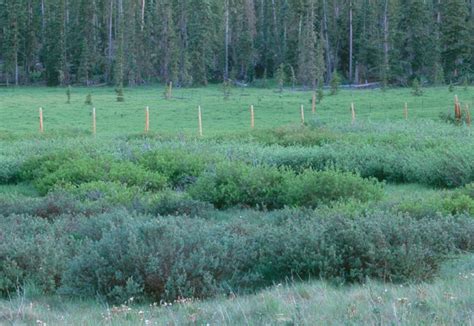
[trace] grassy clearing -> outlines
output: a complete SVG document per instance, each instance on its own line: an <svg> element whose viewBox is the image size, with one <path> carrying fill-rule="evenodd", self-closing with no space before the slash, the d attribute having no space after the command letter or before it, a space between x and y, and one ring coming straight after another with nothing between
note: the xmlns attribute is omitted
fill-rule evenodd
<svg viewBox="0 0 474 326"><path fill-rule="evenodd" d="M255 295L236 297L224 297L204 302L187 299L179 300L170 304L165 303L137 304L130 300L121 306L110 306L102 301L82 301L78 300L66 301L61 297L43 297L35 292L35 288L29 288L17 298L0 301L0 322L12 325L170 325L337 325L345 324L356 325L471 325L474 321L474 256L467 256L462 259L451 262L445 265L439 278L430 283L398 285L384 284L370 281L362 286L334 287L324 282L280 284Z"/></svg>
<svg viewBox="0 0 474 326"><path fill-rule="evenodd" d="M164 86L159 85L151 87L131 88L126 90L126 100L123 104L116 102L114 89L110 88L73 88L71 104L66 104L65 88L0 88L0 133L17 135L36 134L38 130L38 107L44 107L46 133L67 132L76 135L91 133L91 106L84 104L87 93L92 93L93 106L97 108L97 129L99 136L138 133L143 132L145 115L144 108L149 105L151 118L151 131L175 135L180 134L197 135L197 106L201 105L203 109L204 134L209 136L214 134L245 131L250 130L250 120L249 105L255 105L257 130L300 123L300 105L305 105L307 118L311 118L311 92L287 90L281 94L272 89L244 88L234 88L229 99L225 100L220 86L211 86L207 88L175 89L173 99L167 101L163 97ZM317 105L317 120L323 122L351 122L350 103L354 102L356 106L357 119L361 121L396 121L404 119L404 102L408 103L410 120L417 119L437 119L440 113L445 113L452 108L454 93L449 92L447 87L427 88L423 96L413 97L410 89L374 90L343 90L336 96L326 95L321 103ZM463 104L474 104L474 88L456 90Z"/></svg>

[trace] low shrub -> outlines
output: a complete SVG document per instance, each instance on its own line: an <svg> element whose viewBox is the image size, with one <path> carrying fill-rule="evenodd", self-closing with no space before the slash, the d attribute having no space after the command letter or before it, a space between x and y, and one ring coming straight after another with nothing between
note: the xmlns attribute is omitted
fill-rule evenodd
<svg viewBox="0 0 474 326"><path fill-rule="evenodd" d="M51 293L59 289L62 294L90 297L100 294L112 301L122 301L131 297L170 300L180 297L204 297L253 290L292 278L303 279L324 278L340 284L347 282L364 282L367 277L396 282L427 280L434 276L441 262L457 252L474 252L474 220L468 215L453 217L438 216L418 219L403 215L380 211L351 218L335 213L305 210L285 210L268 213L240 212L238 217L221 221L198 218L133 215L122 210L93 216L67 216L49 221L35 217L14 215L0 217L0 293L5 295L23 285L32 283L46 293Z"/></svg>
<svg viewBox="0 0 474 326"><path fill-rule="evenodd" d="M111 182L118 182L130 186L138 186L145 190L157 191L162 189L166 186L167 178L158 173L150 171L141 166L128 161L119 161L107 156L93 157L84 153L76 152L65 151L61 152L56 152L43 156L33 157L24 163L22 169L22 175L24 180L32 180L35 186L41 194L45 194L54 188L59 186L76 185L98 181Z"/></svg>
<svg viewBox="0 0 474 326"><path fill-rule="evenodd" d="M147 213L154 215L166 216L170 215L177 216L204 217L208 212L213 212L214 208L211 204L193 199L186 193L179 193L171 191L164 191L164 192L157 194L149 203L145 211Z"/></svg>
<svg viewBox="0 0 474 326"><path fill-rule="evenodd" d="M288 179L288 190L289 204L307 207L316 207L322 204L327 204L334 201L351 199L366 202L372 200L380 200L383 194L382 184L373 179L363 179L359 176L348 172L341 172L333 170L321 171L316 171L309 169Z"/></svg>
<svg viewBox="0 0 474 326"><path fill-rule="evenodd" d="M66 253L68 245L68 237L62 233L58 232L55 227L46 220L25 216L13 215L9 217L0 216L0 294L5 295L11 294L26 283L33 283L45 293L53 293L60 284L62 274L67 263Z"/></svg>
<svg viewBox="0 0 474 326"><path fill-rule="evenodd" d="M260 215L220 222L178 217L154 218L114 216L112 227L103 230L102 237L96 241L86 241L77 254L69 263L62 281L62 292L82 296L93 296L99 293L111 300L123 300L131 295L148 297L154 300L169 300L178 297L193 297L198 298L259 288L293 277L300 279L317 278L321 277L339 283L365 281L367 277L396 282L400 282L429 279L435 275L440 263L450 255L460 251L474 251L474 220L468 216L415 219L406 216L381 212L350 219L340 216L317 216L299 211L281 211L266 216ZM102 216L106 220L112 217Z"/></svg>
<svg viewBox="0 0 474 326"><path fill-rule="evenodd" d="M323 144L333 142L339 138L339 135L326 129L320 128L303 128L299 127L283 127L274 129L253 131L251 134L252 139L260 143L271 145L278 145L286 147L298 145L307 147L312 146L319 146Z"/></svg>
<svg viewBox="0 0 474 326"><path fill-rule="evenodd" d="M203 174L189 190L190 195L194 198L202 201L212 203L217 209L226 208L239 205L250 207L264 207L270 209L282 208L286 201L284 197L287 192L287 187L286 183L291 173L274 167L262 166L253 167L249 165L232 162L225 162L217 164L213 169Z"/></svg>
<svg viewBox="0 0 474 326"><path fill-rule="evenodd" d="M66 214L74 216L80 215L89 216L102 213L111 209L112 205L106 202L99 202L81 201L77 199L71 194L65 191L59 190L49 193L45 196L40 198L35 198L19 196L0 196L0 212L3 216L18 215L29 215L51 220Z"/></svg>
<svg viewBox="0 0 474 326"><path fill-rule="evenodd" d="M374 180L365 180L354 174L334 171L322 171L304 170L301 174L285 169L268 166L254 166L233 162L224 162L216 165L214 169L206 172L190 187L189 192L192 197L199 200L212 203L216 208L227 208L235 206L258 207L270 209L277 209L286 206L298 206L315 207L321 204L342 199L357 199L363 201L380 198L382 193L381 186Z"/></svg>
<svg viewBox="0 0 474 326"><path fill-rule="evenodd" d="M197 177L204 171L209 163L213 161L213 157L206 157L202 155L189 153L183 150L175 149L160 149L146 152L139 160L139 163L147 169L158 173L167 177L171 185L178 188L182 188L194 182Z"/></svg>

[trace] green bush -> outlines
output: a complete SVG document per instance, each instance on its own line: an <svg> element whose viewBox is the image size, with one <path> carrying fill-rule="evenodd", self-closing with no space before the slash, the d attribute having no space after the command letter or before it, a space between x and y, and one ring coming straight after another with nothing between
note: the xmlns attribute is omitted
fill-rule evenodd
<svg viewBox="0 0 474 326"><path fill-rule="evenodd" d="M351 198L363 201L380 198L382 193L380 184L373 180L366 180L350 173L342 173L334 171L325 171L319 172L311 170L306 170L299 174L289 170L268 166L252 166L240 163L230 162L216 164L216 168L203 174L189 190L190 195L196 199L214 204L218 208L226 208L235 206L258 207L270 209L277 209L286 206L300 206L315 207L320 204L342 199L347 199Z"/></svg>
<svg viewBox="0 0 474 326"><path fill-rule="evenodd" d="M217 208L226 208L239 205L249 207L264 207L270 209L281 208L284 204L287 187L286 182L290 173L273 167L264 166L254 167L244 164L228 162L224 162L216 165L214 170L209 171L204 174L190 187L189 192L193 198L206 202L212 203Z"/></svg>
<svg viewBox="0 0 474 326"><path fill-rule="evenodd" d="M166 185L166 177L158 173L150 171L141 166L128 161L119 161L115 160L111 157L105 156L93 157L85 153L64 151L48 154L43 156L33 157L25 162L22 167L22 175L24 180L33 180L35 186L41 194L45 194L49 191L58 186L75 185L97 181L112 182L116 182L131 186L138 186L145 190L155 191L163 189Z"/></svg>
<svg viewBox="0 0 474 326"><path fill-rule="evenodd" d="M353 173L333 171L335 170L321 171L317 172L310 169L304 171L296 176L292 176L288 181L289 188L288 193L289 199L287 205L292 205L310 207L316 207L320 205L344 199L355 199L364 202L371 200L377 200L381 199L383 192L382 185L374 179L363 179Z"/></svg>
<svg viewBox="0 0 474 326"><path fill-rule="evenodd" d="M57 231L55 227L46 220L43 219L12 215L11 217L0 216L0 294L5 295L14 293L19 288L27 283L33 283L45 293L53 293L60 284L62 273L67 263L66 254L69 240L67 236Z"/></svg>
<svg viewBox="0 0 474 326"><path fill-rule="evenodd" d="M200 155L187 153L186 151L177 149L161 149L147 152L139 159L139 163L150 171L154 171L167 177L171 185L178 188L183 187L195 181L195 180L205 169L208 164L213 159L202 155Z"/></svg>
<svg viewBox="0 0 474 326"><path fill-rule="evenodd" d="M127 295L146 296L156 300L169 300L179 296L198 298L259 288L293 277L304 279L321 277L339 283L364 281L368 277L397 282L428 279L434 276L441 262L448 256L460 250L474 251L474 220L467 216L418 219L382 212L350 219L336 215L316 216L298 211L282 211L267 215L255 215L223 222L171 217L150 219L142 217L102 216L102 220L113 219L113 227L102 230L102 237L95 241L88 241L70 262L62 281L62 292L82 296L93 296L99 293L112 300L123 300Z"/></svg>
<svg viewBox="0 0 474 326"><path fill-rule="evenodd" d="M203 217L208 213L213 211L213 207L211 204L193 199L186 193L180 193L169 191L165 191L155 196L150 202L144 212L154 215L168 216L169 215L180 216Z"/></svg>
<svg viewBox="0 0 474 326"><path fill-rule="evenodd" d="M151 217L131 214L118 210L95 216L68 216L50 221L34 217L13 215L0 217L0 293L5 295L26 284L33 284L46 293L52 293L59 288L61 293L89 297L101 294L111 300L123 301L129 297L170 300L179 296L200 298L233 292L243 292L260 288L295 277L299 279L324 278L338 283L351 282L363 282L367 277L396 282L427 280L434 276L441 262L456 252L474 252L474 220L469 216L445 217L439 216L417 219L384 211L348 218L340 214L320 211L283 210L270 213L240 212L238 217L226 220L178 217Z"/></svg>

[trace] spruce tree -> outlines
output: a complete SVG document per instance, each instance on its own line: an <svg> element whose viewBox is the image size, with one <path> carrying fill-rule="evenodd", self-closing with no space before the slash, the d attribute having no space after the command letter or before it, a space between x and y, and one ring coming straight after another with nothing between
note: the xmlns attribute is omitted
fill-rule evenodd
<svg viewBox="0 0 474 326"><path fill-rule="evenodd" d="M443 20L441 26L441 47L443 50L441 55L444 69L444 72L449 79L457 80L467 73L469 66L469 59L471 55L469 40L467 18L468 20L468 9L465 0L444 0L442 7L442 16Z"/></svg>

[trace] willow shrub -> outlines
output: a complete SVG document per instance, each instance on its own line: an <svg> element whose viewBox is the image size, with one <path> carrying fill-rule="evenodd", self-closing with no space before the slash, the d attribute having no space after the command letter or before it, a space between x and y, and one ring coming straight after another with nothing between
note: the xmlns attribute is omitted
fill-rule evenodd
<svg viewBox="0 0 474 326"><path fill-rule="evenodd" d="M101 294L111 300L123 301L131 296L159 300L168 300L180 297L191 297L200 298L235 292L245 292L263 287L292 278L300 279L323 278L339 284L350 282L364 282L367 277L388 281L398 282L427 280L435 275L442 261L458 251L474 251L474 220L467 216L415 219L402 215L379 212L351 219L335 215L321 215L288 210L267 214L245 216L221 222L180 217L152 218L108 214L88 223L105 223L99 239L83 241L76 254L68 260L67 268L61 280L61 292L86 297ZM76 231L76 237L82 238L81 232L97 231L97 226Z"/></svg>
<svg viewBox="0 0 474 326"><path fill-rule="evenodd" d="M382 185L372 179L364 179L354 174L330 170L324 171L316 171L307 169L298 174L291 170L263 165L259 166L253 166L235 162L221 162L200 176L195 183L189 188L189 192L192 197L201 201L212 203L218 208L227 208L235 206L256 207L271 209L278 209L287 206L296 206L315 207L319 205L342 199L356 199L361 201L376 200L382 196Z"/></svg>

